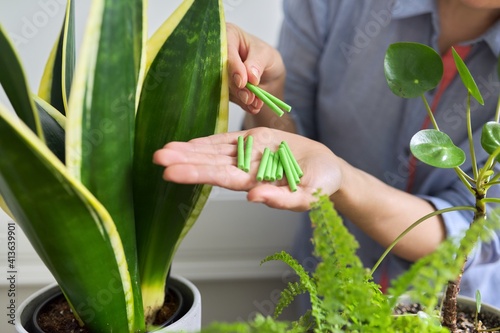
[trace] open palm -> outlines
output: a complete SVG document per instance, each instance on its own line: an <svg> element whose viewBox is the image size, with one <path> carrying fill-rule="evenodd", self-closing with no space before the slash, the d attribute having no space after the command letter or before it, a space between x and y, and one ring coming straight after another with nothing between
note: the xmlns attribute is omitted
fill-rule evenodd
<svg viewBox="0 0 500 333"><path fill-rule="evenodd" d="M221 134L195 139L188 142L173 142L169 143L155 153L153 161L157 164L165 167L164 180L180 183L191 184L209 184L237 191L248 191L248 201L261 202L274 208L302 211L308 210L314 198L313 193L320 189L324 194L330 195L338 190L341 182L341 173L337 157L324 145L296 134L267 128L256 128L251 130ZM264 148L268 148L275 152L283 140L287 142L304 173L296 192L290 191L286 178L276 182L257 181L256 176ZM250 135L254 137L250 171L246 172L237 167L237 144L238 136L246 137Z"/></svg>

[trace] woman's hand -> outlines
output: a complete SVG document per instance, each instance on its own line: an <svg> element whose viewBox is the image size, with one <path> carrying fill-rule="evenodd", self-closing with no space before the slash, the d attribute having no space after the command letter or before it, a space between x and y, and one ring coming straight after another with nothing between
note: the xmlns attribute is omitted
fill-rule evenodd
<svg viewBox="0 0 500 333"><path fill-rule="evenodd" d="M154 154L154 163L166 167L163 176L165 180L179 183L192 184L208 184L222 187L232 190L248 192L248 200L254 202L261 202L274 208L302 211L309 210L311 202L315 200L314 193L319 189L325 194L330 195L337 191L341 184L342 175L337 157L324 145L301 136L282 131L265 128L256 128L246 131L220 134L192 140L188 142L172 142L168 144ZM296 192L291 192L285 177L280 181L273 182L257 181L256 176L264 148L268 147L272 151L276 151L282 141L286 141L290 147L304 174ZM245 137L252 135L254 139L250 171L246 172L237 167L237 140L240 135Z"/></svg>
<svg viewBox="0 0 500 333"><path fill-rule="evenodd" d="M276 49L253 35L247 33L240 28L233 24L227 23L228 56L230 97L231 101L237 104L245 110L253 114L258 113L263 106L263 102L247 89L245 87L247 82L258 85L279 98L282 98L285 75L285 69L281 56Z"/></svg>

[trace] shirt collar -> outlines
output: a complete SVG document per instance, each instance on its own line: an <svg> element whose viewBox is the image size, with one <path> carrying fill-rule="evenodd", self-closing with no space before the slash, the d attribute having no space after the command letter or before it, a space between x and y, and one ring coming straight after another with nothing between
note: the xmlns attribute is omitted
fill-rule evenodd
<svg viewBox="0 0 500 333"><path fill-rule="evenodd" d="M498 56L500 55L500 20L499 20L480 38L478 39L483 39L489 46L495 55Z"/></svg>
<svg viewBox="0 0 500 333"><path fill-rule="evenodd" d="M394 19L402 19L425 14L432 14L432 19L435 31L439 33L439 27L436 2L435 0L393 0L391 12ZM483 35L473 40L465 42L464 45L472 44L484 40L496 56L500 56L500 21L498 21Z"/></svg>

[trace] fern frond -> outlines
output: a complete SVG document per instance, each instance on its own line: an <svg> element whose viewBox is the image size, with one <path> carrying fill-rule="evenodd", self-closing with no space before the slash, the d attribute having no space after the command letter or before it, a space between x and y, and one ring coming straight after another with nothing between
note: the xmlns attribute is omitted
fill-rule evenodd
<svg viewBox="0 0 500 333"><path fill-rule="evenodd" d="M313 238L316 254L321 260L314 275L317 282L318 293L322 298L321 309L315 312L327 313L326 322L328 329L332 332L354 331L366 329L366 327L382 329L389 326L391 322L390 318L391 310L387 301L377 285L373 282L369 273L364 267L356 252L359 246L356 240L345 226L341 218L334 209L333 204L327 196L317 193L318 201L312 205L310 215L314 228ZM315 316L314 305L313 303L313 316Z"/></svg>
<svg viewBox="0 0 500 333"><path fill-rule="evenodd" d="M307 288L300 282L290 282L285 289L281 292L280 297L275 309L273 318L274 316L275 320L282 312L285 308L289 306L295 298L297 296L303 294L307 292Z"/></svg>
<svg viewBox="0 0 500 333"><path fill-rule="evenodd" d="M249 322L221 323L214 323L203 329L202 329L201 333L219 333L223 332L228 333L301 333L305 332L304 327L290 324L292 323L281 321L276 321L270 317L265 317L259 314L253 321Z"/></svg>
<svg viewBox="0 0 500 333"><path fill-rule="evenodd" d="M284 262L292 268L298 276L300 280L300 285L309 293L312 306L312 313L318 327L322 326L321 324L324 319L324 315L320 305L321 302L318 296L317 288L315 279L309 275L309 274L301 264L294 258L288 253L284 251L282 251L267 257L261 261L261 264L268 262L272 260L276 260Z"/></svg>
<svg viewBox="0 0 500 333"><path fill-rule="evenodd" d="M415 332L438 333L449 333L448 329L442 326L438 317L433 317L421 312L419 314L413 315L406 315L396 316L391 328L392 328L391 332Z"/></svg>

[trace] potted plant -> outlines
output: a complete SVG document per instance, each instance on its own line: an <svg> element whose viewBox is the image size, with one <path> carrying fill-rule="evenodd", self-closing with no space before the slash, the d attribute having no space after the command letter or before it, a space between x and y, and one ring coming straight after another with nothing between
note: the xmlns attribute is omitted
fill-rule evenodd
<svg viewBox="0 0 500 333"><path fill-rule="evenodd" d="M449 135L441 131L427 102L424 93L436 87L441 80L443 73L443 64L440 56L432 48L418 43L403 42L390 45L385 56L384 69L389 87L396 95L406 98L422 97L433 129L425 129L415 134L410 143L410 149L416 158L433 167L453 169L474 198L474 205L453 207L436 211L418 220L406 230L389 246L376 265L367 272L356 254L357 243L344 226L327 196L320 196L318 202L313 203L310 214L314 227L313 243L320 262L315 272L311 276L288 253L278 253L263 260L281 260L290 265L297 273L299 280L287 285L276 308L276 316L299 294L309 292L312 306L311 311L296 321L290 323L277 321L272 318L258 317L251 323L215 324L205 332L302 332L310 330L316 332L461 332L500 331L500 310L489 306L486 317L494 318L485 327L479 318L481 311L481 298L479 292L474 299L465 300L463 304L457 303L460 281L466 260L479 241L488 242L494 233L500 230L499 210L487 210L487 204L500 203L500 198L487 198L488 189L499 184L500 173L496 164L500 159L500 101L494 121L483 124L481 146L489 156L484 165L479 166L477 162L471 120L471 96L483 105L483 99L473 78L460 56L453 49L453 55L458 72L467 90L467 101L466 114L469 151L473 174L467 174L459 167L465 162L467 154L453 143ZM384 258L400 239L417 226L433 216L457 210L468 210L474 212L470 227L462 238L456 239L452 237L443 242L436 251L414 263L408 271L395 280L385 296L372 280L372 275ZM457 320L457 309L472 311L471 330L465 330ZM411 314L395 309L403 299L416 303L416 311Z"/></svg>
<svg viewBox="0 0 500 333"><path fill-rule="evenodd" d="M6 34L0 26L0 81L18 117L0 106L0 200L2 207L21 228L55 279L80 325L92 332L143 332L154 329L153 321L164 301L168 274L176 249L200 213L209 195L210 187L205 185L187 186L162 181L162 168L152 164L153 152L171 140L184 140L225 131L227 126L228 95L226 65L225 25L221 0L185 0L148 40L145 4L142 0L93 1L78 59L75 55L74 1L68 0L63 27L45 68L38 94L33 94L27 84L22 66Z"/></svg>

